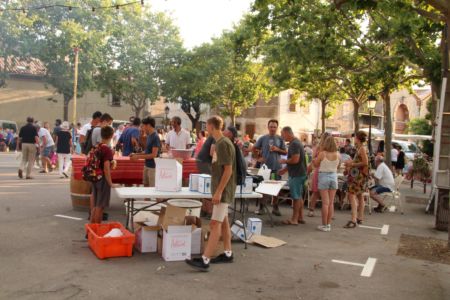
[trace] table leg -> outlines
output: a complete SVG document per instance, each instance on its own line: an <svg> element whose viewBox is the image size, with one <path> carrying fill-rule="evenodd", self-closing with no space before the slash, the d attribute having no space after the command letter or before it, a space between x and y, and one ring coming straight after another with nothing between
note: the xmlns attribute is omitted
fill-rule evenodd
<svg viewBox="0 0 450 300"><path fill-rule="evenodd" d="M245 210L246 209L242 210L243 227L244 233L244 237L245 249L247 249L247 234L246 223L247 223ZM242 202L245 201L244 199L240 198L241 204L242 207Z"/></svg>
<svg viewBox="0 0 450 300"><path fill-rule="evenodd" d="M131 199L131 230L134 234L134 200L136 199Z"/></svg>
<svg viewBox="0 0 450 300"><path fill-rule="evenodd" d="M266 212L269 217L270 223L271 223L271 227L274 227L274 224L272 216L270 211L269 208L268 208L266 203L264 203L263 206L263 208Z"/></svg>
<svg viewBox="0 0 450 300"><path fill-rule="evenodd" d="M127 206L126 223L125 227L128 231L129 229L129 222L131 210L130 203L130 198L128 198L124 200L127 202Z"/></svg>

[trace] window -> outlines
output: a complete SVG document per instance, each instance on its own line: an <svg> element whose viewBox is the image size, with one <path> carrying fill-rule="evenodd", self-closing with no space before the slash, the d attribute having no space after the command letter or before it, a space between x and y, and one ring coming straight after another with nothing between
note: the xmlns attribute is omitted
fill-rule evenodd
<svg viewBox="0 0 450 300"><path fill-rule="evenodd" d="M290 103L289 106L289 112L296 112L296 103Z"/></svg>
<svg viewBox="0 0 450 300"><path fill-rule="evenodd" d="M120 107L121 105L121 101L120 96L117 95L113 93L112 95L111 106L116 107Z"/></svg>

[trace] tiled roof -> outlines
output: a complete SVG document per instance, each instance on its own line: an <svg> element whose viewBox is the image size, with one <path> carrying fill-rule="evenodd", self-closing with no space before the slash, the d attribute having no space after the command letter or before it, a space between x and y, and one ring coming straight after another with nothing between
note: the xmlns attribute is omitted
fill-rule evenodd
<svg viewBox="0 0 450 300"><path fill-rule="evenodd" d="M43 63L39 60L35 58L30 58L22 59L15 57L10 56L8 58L7 71L9 74L20 75L43 76L46 74L46 69ZM0 56L0 70L3 70L4 66L4 59Z"/></svg>

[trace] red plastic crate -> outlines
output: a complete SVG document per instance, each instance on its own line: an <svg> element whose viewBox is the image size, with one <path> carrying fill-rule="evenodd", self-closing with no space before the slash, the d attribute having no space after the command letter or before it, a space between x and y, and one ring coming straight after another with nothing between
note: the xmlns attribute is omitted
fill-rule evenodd
<svg viewBox="0 0 450 300"><path fill-rule="evenodd" d="M128 257L132 256L132 251L135 240L135 235L126 230L123 225L117 222L110 222L112 223L96 224L86 224L85 226L88 236L88 244L91 249L99 259L103 259L113 257ZM113 228L117 228L121 230L124 235L121 237L102 237L106 234Z"/></svg>

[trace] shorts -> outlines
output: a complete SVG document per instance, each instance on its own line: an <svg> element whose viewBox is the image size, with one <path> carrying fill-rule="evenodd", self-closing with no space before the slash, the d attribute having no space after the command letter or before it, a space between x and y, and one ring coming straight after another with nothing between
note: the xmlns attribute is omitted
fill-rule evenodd
<svg viewBox="0 0 450 300"><path fill-rule="evenodd" d="M51 152L52 154L54 147L52 146L48 146L50 147L45 147L42 152L41 155L41 156L45 157L50 158Z"/></svg>
<svg viewBox="0 0 450 300"><path fill-rule="evenodd" d="M387 193L392 192L390 188L379 185L376 185L372 187L371 186L370 190L375 192L377 194Z"/></svg>
<svg viewBox="0 0 450 300"><path fill-rule="evenodd" d="M318 189L321 190L338 190L337 173L331 172L330 172L319 172L318 179Z"/></svg>
<svg viewBox="0 0 450 300"><path fill-rule="evenodd" d="M143 174L143 185L149 187L155 187L155 168L144 167Z"/></svg>
<svg viewBox="0 0 450 300"><path fill-rule="evenodd" d="M92 190L94 201L94 207L99 208L104 208L109 206L110 199L111 193L111 188L105 178L102 178L100 181L92 183Z"/></svg>
<svg viewBox="0 0 450 300"><path fill-rule="evenodd" d="M303 176L291 177L289 177L288 183L290 191L290 195L293 200L299 200L303 198L303 193L305 182L307 177L308 176L304 175Z"/></svg>
<svg viewBox="0 0 450 300"><path fill-rule="evenodd" d="M213 207L211 219L222 223L228 215L228 210L229 204L227 203L219 203L221 204L213 205Z"/></svg>

